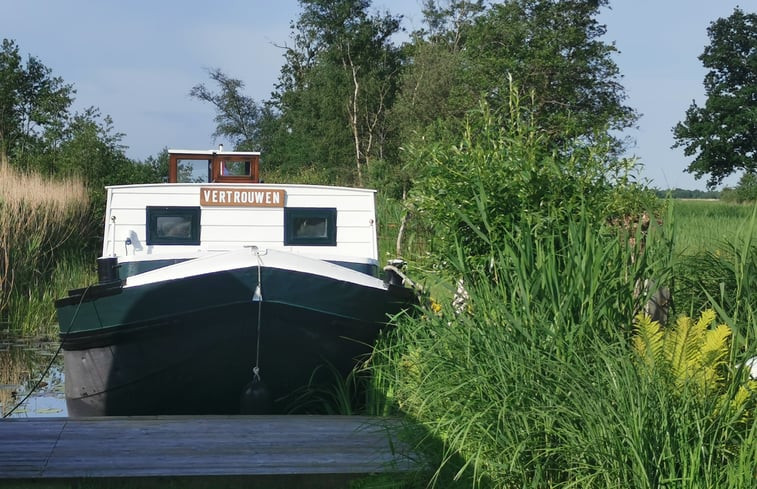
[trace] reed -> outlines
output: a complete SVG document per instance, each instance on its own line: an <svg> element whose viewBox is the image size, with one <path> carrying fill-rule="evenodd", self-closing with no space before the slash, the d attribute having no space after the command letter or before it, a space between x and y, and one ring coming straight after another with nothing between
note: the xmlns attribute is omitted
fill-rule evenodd
<svg viewBox="0 0 757 489"><path fill-rule="evenodd" d="M61 253L67 250L80 250L84 247L88 230L90 225L87 193L84 185L80 180L72 179L53 181L33 173L22 173L5 164L0 167L0 322L9 322L12 317L11 329L17 329L18 311L10 312L15 303L20 309L28 308L24 301L38 299L48 301L49 284ZM36 317L33 321L42 320Z"/></svg>
<svg viewBox="0 0 757 489"><path fill-rule="evenodd" d="M53 268L45 281L33 289L22 289L16 288L12 293L9 300L10 307L7 312L7 320L12 332L23 337L32 337L56 339L59 331L54 304L55 300L67 295L68 290L97 282L97 274L92 254L82 250L66 250L55 255L55 263Z"/></svg>
<svg viewBox="0 0 757 489"><path fill-rule="evenodd" d="M0 350L0 416L6 415L19 400L19 393L23 391L23 386L31 380L32 372L30 367L33 354L29 350L18 348L9 348L5 345Z"/></svg>
<svg viewBox="0 0 757 489"><path fill-rule="evenodd" d="M426 257L433 238L433 232L425 227L412 213L407 201L403 201L392 198L379 191L376 196L376 211L378 224L377 228L379 255L379 260L383 265L389 260L396 258L403 258L413 265L423 261Z"/></svg>
<svg viewBox="0 0 757 489"><path fill-rule="evenodd" d="M576 219L537 237L529 232L527 215L521 219L524 227L503 231L490 268L472 271L459 259L458 273L465 277L469 298L463 310L457 310L447 301L422 309L420 318L405 317L375 351L373 367L383 383L380 389L415 430L411 439L432 464L428 479L440 487L583 487L593 488L724 487L748 487L757 473L754 414L745 422L718 408L718 396L696 396L641 371L630 344L633 318L642 306L636 279L668 280L676 265L664 232L651 234L642 256L615 233L576 208ZM731 370L757 350L742 341L728 359ZM755 329L747 314L730 327L743 333ZM739 375L733 375L734 383L725 386L726 392L736 392Z"/></svg>

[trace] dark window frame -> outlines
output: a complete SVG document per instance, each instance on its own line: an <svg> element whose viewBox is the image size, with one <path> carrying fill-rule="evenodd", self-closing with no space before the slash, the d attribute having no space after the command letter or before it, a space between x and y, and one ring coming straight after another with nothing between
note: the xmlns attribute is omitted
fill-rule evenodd
<svg viewBox="0 0 757 489"><path fill-rule="evenodd" d="M146 245L200 245L201 241L201 207L189 206L146 206ZM167 217L168 216L189 216L191 224L191 231L189 238L159 236L157 228L158 217Z"/></svg>
<svg viewBox="0 0 757 489"><path fill-rule="evenodd" d="M336 224L337 216L337 208L284 207L284 246L336 246L337 242L337 228ZM296 232L295 220L304 218L326 218L326 237L297 237Z"/></svg>

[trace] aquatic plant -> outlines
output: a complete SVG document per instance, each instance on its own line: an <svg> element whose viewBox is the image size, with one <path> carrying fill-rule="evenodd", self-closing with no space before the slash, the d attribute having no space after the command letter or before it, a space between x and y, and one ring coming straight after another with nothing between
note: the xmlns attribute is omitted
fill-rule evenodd
<svg viewBox="0 0 757 489"><path fill-rule="evenodd" d="M75 179L53 181L36 174L19 172L6 164L0 166L0 322L7 322L13 296L23 300L28 297L44 295L60 254L64 251L84 248L90 224L87 193L82 181Z"/></svg>

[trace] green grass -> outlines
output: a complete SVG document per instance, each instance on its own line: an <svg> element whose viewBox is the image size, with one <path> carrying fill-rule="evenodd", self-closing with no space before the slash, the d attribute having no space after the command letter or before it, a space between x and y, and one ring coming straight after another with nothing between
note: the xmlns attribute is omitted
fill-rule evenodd
<svg viewBox="0 0 757 489"><path fill-rule="evenodd" d="M682 255L695 255L702 252L715 252L729 242L733 242L741 231L747 228L750 220L755 209L754 205L724 203L720 201L694 200L671 200L673 224L675 229L675 253Z"/></svg>
<svg viewBox="0 0 757 489"><path fill-rule="evenodd" d="M740 315L734 320L734 302L711 301L735 332L729 367L733 373L723 391L701 398L640 372L630 345L633 319L642 303L635 293L636 278L667 280L683 271L665 238L672 231L668 228L649 236L646 255L631 262L629 248L612 232L578 213L575 221L549 235L535 237L526 230L504 230L494 264L486 270L457 269L467 280L470 297L467 309L460 315L445 301L440 310L424 309L421 317L406 317L379 347L374 360L378 389L414 429L411 441L430 463L427 479L441 487L567 488L750 487L757 474L755 407L756 392L746 421L716 408L719 394L733 395L744 380L736 366L757 352L754 341L757 334L751 299L757 290L748 288L752 266L742 246L736 265L722 272L740 286Z"/></svg>
<svg viewBox="0 0 757 489"><path fill-rule="evenodd" d="M673 287L674 306L679 314L696 315L704 309L714 307L723 319L737 324L737 328L749 330L749 336L754 336L756 318L752 317L757 309L757 209L754 205L732 204L715 201L676 201L672 202L671 232L674 236L675 265Z"/></svg>
<svg viewBox="0 0 757 489"><path fill-rule="evenodd" d="M84 252L68 252L58 255L54 268L49 276L38 283L37 287L25 289L15 289L11 294L7 313L9 332L15 335L26 337L40 337L53 339L57 338L58 330L57 318L54 306L54 300L67 296L68 290L96 282L95 258Z"/></svg>

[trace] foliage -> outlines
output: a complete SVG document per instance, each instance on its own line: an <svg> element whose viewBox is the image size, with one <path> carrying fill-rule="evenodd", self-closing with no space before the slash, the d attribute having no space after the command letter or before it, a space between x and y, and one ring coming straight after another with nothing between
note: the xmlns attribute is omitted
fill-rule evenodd
<svg viewBox="0 0 757 489"><path fill-rule="evenodd" d="M707 29L710 43L699 57L704 67L710 70L705 77L704 83L707 99L703 108L693 102L687 110L685 119L674 127L675 147L683 147L685 155L696 157L687 170L698 178L709 174L708 186L714 187L727 176L739 169L757 171L757 139L755 135L754 115L757 108L757 13L746 13L737 7L729 17L716 20Z"/></svg>
<svg viewBox="0 0 757 489"><path fill-rule="evenodd" d="M285 50L285 62L273 97L269 104L272 116L267 119L264 127L269 147L265 149L275 164L290 167L312 166L316 164L350 174L358 184L362 183L364 173L374 159L385 156L388 126L385 121L387 108L391 106L396 89L396 76L400 66L400 52L389 40L399 29L399 19L389 13L369 15L370 0L299 0L302 10L299 19L292 24L294 45Z"/></svg>
<svg viewBox="0 0 757 489"><path fill-rule="evenodd" d="M643 314L638 315L636 319L636 333L633 340L634 348L639 357L640 364L653 375L658 373L664 378L669 378L677 390L702 396L720 393L725 380L724 371L729 355L729 345L727 341L731 334L730 328L723 323L712 329L709 328L715 319L715 310L709 309L704 311L696 322L686 316L680 316L671 329L663 330L660 323Z"/></svg>
<svg viewBox="0 0 757 489"><path fill-rule="evenodd" d="M677 310L685 314L699 313L699 307L714 308L734 331L734 341L738 347L748 347L757 343L757 241L757 207L709 203L686 203L683 209L675 210L683 203L677 203L674 209L676 220L675 227L681 229L676 240L680 242L692 240L700 247L688 250L681 244L677 245L679 255L675 261L675 278L673 294ZM703 229L715 231L711 241L705 241ZM686 207L694 215L686 217ZM708 212L710 217L701 217ZM693 233L693 237L684 235Z"/></svg>
<svg viewBox="0 0 757 489"><path fill-rule="evenodd" d="M736 196L736 201L741 203L746 202L757 202L757 173L750 171L746 171L741 177L735 190Z"/></svg>
<svg viewBox="0 0 757 489"><path fill-rule="evenodd" d="M615 130L630 127L638 117L635 111L622 104L626 97L620 82L619 69L611 57L616 51L615 47L602 41L607 29L595 20L600 8L608 5L607 1L516 0L493 4L489 10L477 18L467 35L464 52L467 67L465 83L475 98L486 93L488 103L502 112L509 106L509 77L516 81L521 99L532 97L532 102L528 108L536 126L544 131L548 142L554 142L557 147L576 138L593 140L599 135L605 135L608 128ZM613 147L620 148L621 142L612 138Z"/></svg>
<svg viewBox="0 0 757 489"><path fill-rule="evenodd" d="M551 220L552 234L531 234L526 215L517 220L522 227L503 231L488 273L499 279L468 282L468 307L461 314L445 299L421 310L422 317L405 317L377 349L372 366L384 381L383 390L414 430L408 438L432 468L425 476L438 486L493 487L577 487L600 488L635 487L743 487L753 482L757 461L754 455L757 429L753 418L744 418L745 408L757 399L739 388L743 373L736 364L755 354L754 344L735 343L727 356L714 340L709 363L718 365L717 395L704 398L688 394L681 384L669 383L641 368L631 346L631 318L641 305L634 289L637 276L665 282L670 258L654 252L661 244L658 234L649 234L646 257L631 261L632 250L604 222L593 219L591 210L578 208L572 221ZM477 274L461 263L461 276ZM689 344L683 337L670 345ZM739 329L745 331L755 327L754 322Z"/></svg>
<svg viewBox="0 0 757 489"><path fill-rule="evenodd" d="M415 33L416 38L427 39L431 44L444 45L451 51L458 51L464 46L466 33L476 18L486 10L483 0L449 0L445 2L439 2L435 0L425 0L423 4L423 14L427 29Z"/></svg>
<svg viewBox="0 0 757 489"><path fill-rule="evenodd" d="M97 275L93 260L96 255L86 250L76 249L72 245L63 250L56 250L55 259L52 270L43 279L38 281L32 288L15 288L8 299L7 320L10 332L25 337L47 338L57 341L59 330L54 304L57 299L67 296L67 291L97 282Z"/></svg>
<svg viewBox="0 0 757 489"><path fill-rule="evenodd" d="M754 207L749 205L740 205L721 201L689 200L674 200L669 203L671 210L671 223L675 231L675 252L679 257L696 256L691 262L695 265L700 261L704 252L722 255L734 244L739 234L744 235L747 226L750 221ZM703 300L696 300L697 305Z"/></svg>
<svg viewBox="0 0 757 489"><path fill-rule="evenodd" d="M31 297L47 289L47 283L56 267L61 255L80 246L75 240L85 234L88 224L88 198L82 181L72 179L54 182L34 174L23 174L6 165L0 165L0 323L7 318L12 298Z"/></svg>
<svg viewBox="0 0 757 489"><path fill-rule="evenodd" d="M89 233L84 236L90 239L95 248L101 233L101 225L105 209L105 185L153 182L161 181L165 174L161 175L157 174L158 168L132 161L125 156L125 148L121 143L124 135L115 131L112 119L108 116L102 117L97 108L89 108L84 111L73 115L65 128L51 147L40 149L26 165L52 175L80 177L86 184L92 208L92 227Z"/></svg>
<svg viewBox="0 0 757 489"><path fill-rule="evenodd" d="M190 92L190 96L209 103L215 107L216 113L215 119L216 128L213 137L228 137L232 142L235 150L244 151L251 151L260 150L260 132L261 120L263 116L261 107L251 98L240 93L245 84L240 80L231 78L218 69L209 70L209 77L216 83L221 91L214 93L203 84L195 85Z"/></svg>
<svg viewBox="0 0 757 489"><path fill-rule="evenodd" d="M390 111L390 118L400 145L402 165L394 166L392 174L403 190L410 188L425 173L420 158L407 149L414 147L451 144L463 138L466 130L466 119L483 98L492 111L504 117L522 117L540 131L540 144L546 146L548 151L559 151L578 140L588 146L604 144L609 152L615 152L624 144L610 135L608 128L617 129L630 126L638 117L633 110L623 105L625 98L618 69L610 57L615 48L600 41L605 29L595 19L599 7L607 2L556 2L549 0L526 0L487 5L479 1L437 2L430 0L424 3L425 28L414 33L412 41L403 46L408 60L401 73L400 91ZM518 107L511 107L512 87L517 86L517 98L531 101ZM511 109L522 113L508 115Z"/></svg>
<svg viewBox="0 0 757 489"><path fill-rule="evenodd" d="M369 13L370 0L300 0L301 15L292 22L292 46L283 46L285 59L274 94L260 107L240 92L244 84L214 69L209 75L222 89L214 94L200 83L191 94L216 106L216 134L232 138L237 146L253 140L263 153L268 164L291 176L301 168L314 169L330 182L338 179L389 189L393 196L403 199L418 176L417 160L402 149L440 142L451 135L462 136L466 115L483 97L496 113L508 113L511 81L516 80L520 97L531 99L527 116L542 133L541 143L558 152L578 139L588 146L603 144L613 153L623 145L608 130L629 127L637 118L636 112L622 104L625 98L616 64L610 59L616 48L601 41L606 29L595 20L600 7L608 5L606 0L595 2L557 2L553 0L520 0L490 5L480 0L424 1L425 27L412 35L412 40L397 48L392 37L400 31L399 18L388 13Z"/></svg>
<svg viewBox="0 0 757 489"><path fill-rule="evenodd" d="M25 64L22 61L17 44L13 40L3 39L0 54L0 163L6 162L10 159L20 158L38 142L47 130L55 130L63 125L69 108L73 100L74 91L72 85L66 85L61 78L51 76L51 70L45 66L35 57L29 56Z"/></svg>
<svg viewBox="0 0 757 489"><path fill-rule="evenodd" d="M400 92L390 111L391 122L398 132L399 140L407 145L427 137L434 138L434 126L438 121L461 120L470 108L476 105L477 96L471 97L471 93L465 83L466 60L464 51L466 35L474 20L486 9L481 1L471 2L464 0L447 2L444 8L432 0L424 2L424 19L428 28L413 34L413 41L404 47L408 61L400 75Z"/></svg>
<svg viewBox="0 0 757 489"><path fill-rule="evenodd" d="M720 191L692 189L673 188L675 189L655 189L655 195L659 198L686 199L716 199L720 198Z"/></svg>
<svg viewBox="0 0 757 489"><path fill-rule="evenodd" d="M592 218L601 221L628 216L639 216L646 211L653 211L657 202L653 195L633 179L634 161L612 159L606 145L587 145L581 142L572 142L558 151L545 144L546 135L536 126L527 107L521 108L516 89L511 85L509 109L504 116L494 112L485 104L468 118L460 141L428 144L410 148L409 152L415 165L417 179L412 194L417 216L440 236L434 255L442 266L460 251L473 268L481 267L494 258L492 254L509 229L518 229L519 219L525 219L531 233L550 234L574 217L570 213L579 208L592 214Z"/></svg>
<svg viewBox="0 0 757 489"><path fill-rule="evenodd" d="M738 203L738 194L736 189L729 187L725 187L721 192L720 196L720 200L725 203L732 204Z"/></svg>
<svg viewBox="0 0 757 489"><path fill-rule="evenodd" d="M91 209L88 213L88 229L81 234L85 247L96 248L105 206L105 185L160 181L164 174L157 174L158 167L140 164L127 158L122 144L123 134L116 131L110 117L101 115L97 108L90 107L77 114L68 112L75 93L71 85L66 85L36 58L31 56L23 67L18 48L13 41L4 40L0 61L0 145L9 157L7 163L26 172L32 172L59 179L80 178L87 187Z"/></svg>
<svg viewBox="0 0 757 489"><path fill-rule="evenodd" d="M748 369L729 369L729 363L734 357L728 340L733 332L725 323L710 328L716 316L714 309L706 309L695 322L688 316L680 316L672 328L665 331L657 321L652 321L648 316L640 314L636 319L636 333L633 339L633 344L642 373L650 376L651 380L659 384L661 389L670 389L673 395L686 396L703 403L712 410L710 417L729 416L745 427L756 421L755 412L757 405L757 381L749 379ZM738 439L730 438L722 441L730 444L739 443ZM731 433L732 437L736 438L736 433ZM724 445L723 450L730 448Z"/></svg>

